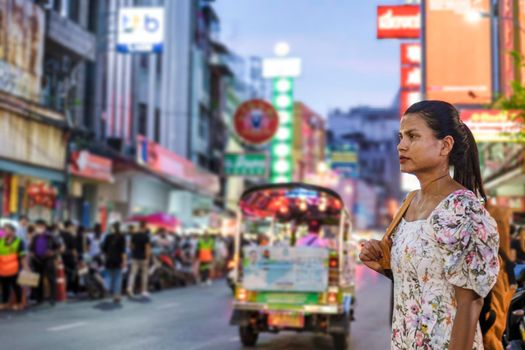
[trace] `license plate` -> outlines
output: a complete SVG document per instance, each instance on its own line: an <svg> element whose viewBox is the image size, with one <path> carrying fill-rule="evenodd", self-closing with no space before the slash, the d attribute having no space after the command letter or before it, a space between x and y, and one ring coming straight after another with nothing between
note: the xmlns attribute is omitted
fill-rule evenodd
<svg viewBox="0 0 525 350"><path fill-rule="evenodd" d="M297 313L270 313L268 319L268 325L272 327L283 327L300 328L304 328L304 315Z"/></svg>

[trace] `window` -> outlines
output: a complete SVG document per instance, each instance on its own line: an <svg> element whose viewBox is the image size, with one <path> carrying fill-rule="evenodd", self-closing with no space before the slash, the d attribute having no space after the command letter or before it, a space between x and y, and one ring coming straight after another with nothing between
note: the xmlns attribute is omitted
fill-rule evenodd
<svg viewBox="0 0 525 350"><path fill-rule="evenodd" d="M137 129L138 134L145 136L147 136L147 105L143 103L140 103L138 109L138 131Z"/></svg>
<svg viewBox="0 0 525 350"><path fill-rule="evenodd" d="M160 143L160 109L156 107L155 112L154 130L154 134L155 142Z"/></svg>

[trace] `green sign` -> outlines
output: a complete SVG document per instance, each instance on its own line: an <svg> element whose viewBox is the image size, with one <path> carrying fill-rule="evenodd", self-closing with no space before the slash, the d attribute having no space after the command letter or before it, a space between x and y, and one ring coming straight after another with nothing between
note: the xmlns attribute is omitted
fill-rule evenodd
<svg viewBox="0 0 525 350"><path fill-rule="evenodd" d="M225 154L224 163L224 170L226 175L231 176L252 176L261 177L267 175L267 159L266 154L258 153L245 154L235 153Z"/></svg>

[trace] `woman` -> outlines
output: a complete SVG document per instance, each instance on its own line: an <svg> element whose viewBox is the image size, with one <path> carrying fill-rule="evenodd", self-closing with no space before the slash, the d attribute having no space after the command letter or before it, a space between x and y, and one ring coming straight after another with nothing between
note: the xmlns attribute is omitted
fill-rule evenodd
<svg viewBox="0 0 525 350"><path fill-rule="evenodd" d="M392 349L419 349L450 350L483 349L482 336L478 321L484 298L495 284L499 270L498 251L499 240L495 222L487 212L477 196L486 199L481 177L476 144L471 131L460 121L458 111L450 104L440 101L423 101L410 106L401 120L398 149L401 171L413 174L418 178L421 188L415 195L403 218L391 236L390 260L394 283L394 305L391 341ZM383 255L379 241L372 240L365 243L360 257L364 264L378 272L388 274L379 264ZM454 167L454 178L449 173L449 167Z"/></svg>
<svg viewBox="0 0 525 350"><path fill-rule="evenodd" d="M17 283L18 274L22 265L28 270L28 266L26 258L26 254L23 240L16 236L16 228L10 224L5 224L4 227L5 236L0 239L0 282L2 286L2 304L0 304L0 310L6 309L13 290L15 298L14 310L18 310L22 308L22 292L21 288Z"/></svg>

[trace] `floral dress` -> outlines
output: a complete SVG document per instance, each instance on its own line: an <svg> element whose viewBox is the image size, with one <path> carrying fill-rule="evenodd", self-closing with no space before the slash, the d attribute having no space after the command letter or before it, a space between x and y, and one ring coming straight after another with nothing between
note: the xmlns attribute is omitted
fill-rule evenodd
<svg viewBox="0 0 525 350"><path fill-rule="evenodd" d="M499 269L498 251L499 239L495 223L473 192L465 190L460 190L452 193L438 205L427 219L408 222L403 219L392 236L391 265L394 278L394 304L391 343L392 349L400 350L413 349L448 350L456 309L454 286L471 289L484 298L495 284ZM478 324L473 350L483 350L482 335Z"/></svg>

